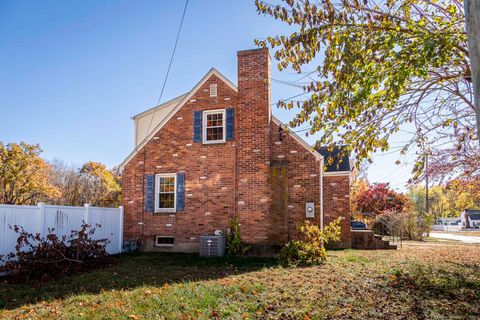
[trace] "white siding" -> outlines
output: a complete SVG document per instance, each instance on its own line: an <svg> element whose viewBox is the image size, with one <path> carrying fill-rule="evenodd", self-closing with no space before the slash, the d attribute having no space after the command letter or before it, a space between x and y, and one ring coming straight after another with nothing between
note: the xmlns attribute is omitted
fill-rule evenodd
<svg viewBox="0 0 480 320"><path fill-rule="evenodd" d="M135 147L139 145L148 135L151 131L155 129L158 124L170 113L181 100L185 95L182 95L161 105L142 113L138 115L133 118L135 122Z"/></svg>

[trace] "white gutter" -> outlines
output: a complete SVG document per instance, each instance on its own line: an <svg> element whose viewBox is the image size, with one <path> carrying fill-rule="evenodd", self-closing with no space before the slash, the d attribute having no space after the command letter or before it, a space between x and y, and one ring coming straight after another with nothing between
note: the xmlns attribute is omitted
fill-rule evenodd
<svg viewBox="0 0 480 320"><path fill-rule="evenodd" d="M325 172L324 176L348 176L352 173L349 171L335 171L331 172Z"/></svg>

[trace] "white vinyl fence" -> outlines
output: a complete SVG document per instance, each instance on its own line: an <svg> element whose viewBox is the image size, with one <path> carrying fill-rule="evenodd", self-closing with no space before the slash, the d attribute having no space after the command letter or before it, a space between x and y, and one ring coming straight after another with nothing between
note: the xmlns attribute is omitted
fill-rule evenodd
<svg viewBox="0 0 480 320"><path fill-rule="evenodd" d="M0 255L4 255L14 251L18 234L11 230L10 226L18 225L23 227L26 231L34 234L39 233L43 236L47 234L49 229L54 229L54 233L59 236L65 235L69 236L72 230L79 230L83 222L93 226L96 230L92 238L95 239L107 239L110 241L107 247L108 253L113 254L120 253L122 249L123 235L123 208L111 208L93 207L89 205L85 205L84 207L60 206L39 204L38 206L15 205L0 205ZM96 226L98 223L100 227Z"/></svg>

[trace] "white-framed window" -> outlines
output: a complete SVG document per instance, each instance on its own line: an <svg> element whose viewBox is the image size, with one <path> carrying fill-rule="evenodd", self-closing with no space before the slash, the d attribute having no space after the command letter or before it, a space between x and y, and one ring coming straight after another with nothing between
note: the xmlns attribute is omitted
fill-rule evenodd
<svg viewBox="0 0 480 320"><path fill-rule="evenodd" d="M210 97L216 97L217 95L217 84L211 84L210 87Z"/></svg>
<svg viewBox="0 0 480 320"><path fill-rule="evenodd" d="M176 212L176 174L172 174L156 174L155 178L155 212Z"/></svg>
<svg viewBox="0 0 480 320"><path fill-rule="evenodd" d="M225 112L225 108L220 110L213 110L203 111L203 144L220 143L224 143L226 137Z"/></svg>

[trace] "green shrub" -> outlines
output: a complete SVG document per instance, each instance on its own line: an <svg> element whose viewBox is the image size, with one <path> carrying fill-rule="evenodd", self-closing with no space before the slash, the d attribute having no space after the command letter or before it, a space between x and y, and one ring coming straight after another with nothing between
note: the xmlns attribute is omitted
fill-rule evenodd
<svg viewBox="0 0 480 320"><path fill-rule="evenodd" d="M322 230L318 226L310 224L307 220L299 227L300 239L288 242L282 249L279 256L280 264L288 266L309 266L322 264L326 259L326 250L324 246L327 242L340 240L341 229L340 224L340 217L329 224Z"/></svg>
<svg viewBox="0 0 480 320"><path fill-rule="evenodd" d="M251 248L246 246L242 243L241 239L240 230L237 216L236 216L230 220L229 229L230 227L230 232L227 236L227 255L231 256L235 256L241 254L243 254Z"/></svg>

